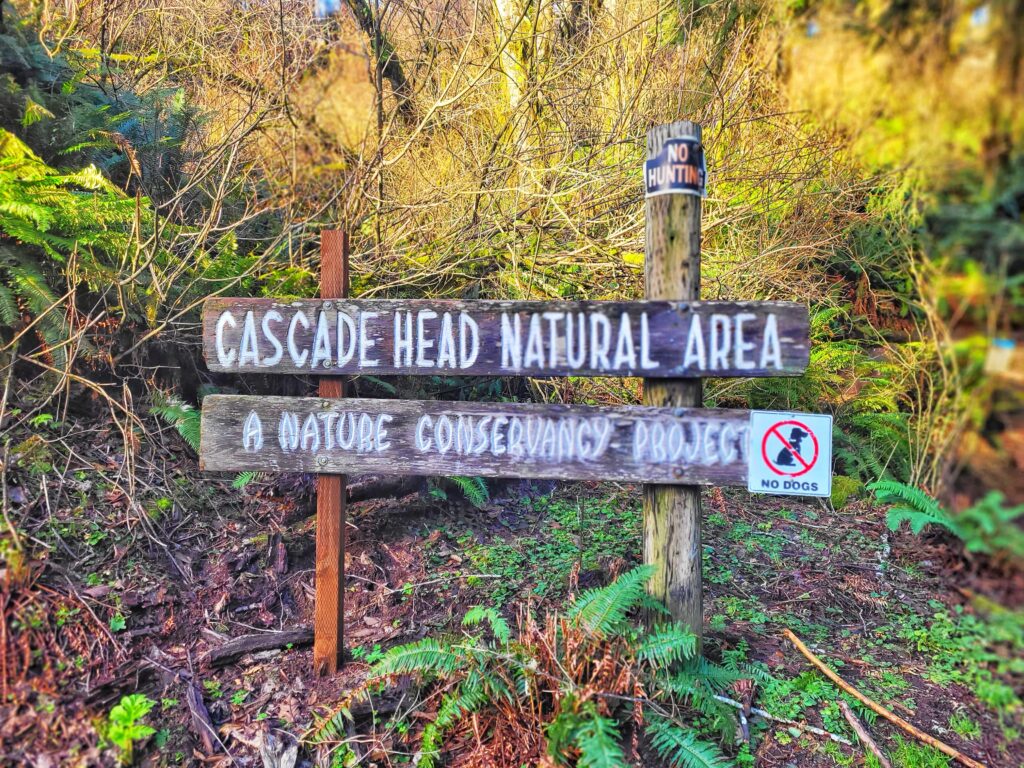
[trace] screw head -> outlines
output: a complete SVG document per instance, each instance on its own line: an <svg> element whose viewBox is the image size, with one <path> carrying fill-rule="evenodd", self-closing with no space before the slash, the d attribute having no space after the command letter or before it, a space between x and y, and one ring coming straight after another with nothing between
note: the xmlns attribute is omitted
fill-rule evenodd
<svg viewBox="0 0 1024 768"><path fill-rule="evenodd" d="M320 456L315 460L319 466L325 466L328 464L328 460L326 456Z"/></svg>
<svg viewBox="0 0 1024 768"><path fill-rule="evenodd" d="M322 364L322 367L326 369L330 367L332 363L328 360L324 360Z"/></svg>
<svg viewBox="0 0 1024 768"><path fill-rule="evenodd" d="M322 305L323 309L329 309L333 308L333 302L329 300L328 301L324 301Z"/></svg>

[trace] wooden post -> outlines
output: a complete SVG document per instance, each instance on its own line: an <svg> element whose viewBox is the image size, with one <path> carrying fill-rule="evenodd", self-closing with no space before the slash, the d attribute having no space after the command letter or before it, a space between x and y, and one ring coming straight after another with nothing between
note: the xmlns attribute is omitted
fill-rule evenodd
<svg viewBox="0 0 1024 768"><path fill-rule="evenodd" d="M334 674L343 662L345 555L345 475L317 474L317 505L315 565L315 605L313 663L316 675ZM337 230L324 230L321 236L321 299L348 298L349 273L347 233ZM319 379L319 396L326 398L340 398L344 396L344 378L337 376L326 376Z"/></svg>
<svg viewBox="0 0 1024 768"><path fill-rule="evenodd" d="M701 499L699 486L681 485L645 485L643 511L644 562L657 567L649 588L652 595L665 604L674 619L685 624L701 639L703 626L701 562ZM645 294L648 299L700 300L700 251L702 199L698 196L689 194L665 194L646 198ZM702 403L702 381L698 378L686 379L645 379L643 387L643 404L664 407L700 407ZM689 136L701 140L701 127L688 120L652 128L647 135L648 159L657 158L667 140Z"/></svg>

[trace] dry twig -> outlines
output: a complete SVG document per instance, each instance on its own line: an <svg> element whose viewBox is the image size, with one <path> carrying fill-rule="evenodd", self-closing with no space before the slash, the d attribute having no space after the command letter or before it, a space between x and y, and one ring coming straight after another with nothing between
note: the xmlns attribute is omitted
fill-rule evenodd
<svg viewBox="0 0 1024 768"><path fill-rule="evenodd" d="M783 632L784 636L821 672L845 692L856 698L869 708L916 738L971 768L986 768L983 764L965 755L958 750L922 731L867 697L845 681L806 647L803 642L787 627Z"/></svg>
<svg viewBox="0 0 1024 768"><path fill-rule="evenodd" d="M850 707L844 700L839 700L839 706L845 718L857 735L862 745L874 755L882 768L891 768L891 763L869 734L866 728L855 715Z"/></svg>

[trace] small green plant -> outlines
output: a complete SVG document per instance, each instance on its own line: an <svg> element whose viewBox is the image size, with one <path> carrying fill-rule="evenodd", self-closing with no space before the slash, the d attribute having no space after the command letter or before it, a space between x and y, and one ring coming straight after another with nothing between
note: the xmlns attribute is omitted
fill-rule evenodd
<svg viewBox="0 0 1024 768"><path fill-rule="evenodd" d="M966 550L1024 560L1024 530L1015 522L1024 515L1024 505L1005 507L1005 497L999 492L991 492L969 508L954 516L941 507L939 502L920 489L906 484L890 481L880 481L867 486L881 502L894 504L887 513L887 523L890 529L897 530L906 521L912 532L918 535L926 526L934 525L944 529L963 541Z"/></svg>
<svg viewBox="0 0 1024 768"><path fill-rule="evenodd" d="M110 617L109 624L110 629L114 632L119 632L125 629L126 625L126 620L124 616L118 613Z"/></svg>
<svg viewBox="0 0 1024 768"><path fill-rule="evenodd" d="M383 658L384 654L381 649L380 644L375 644L372 648L368 649L363 646L357 646L351 650L352 656L354 660L370 664L374 664Z"/></svg>
<svg viewBox="0 0 1024 768"><path fill-rule="evenodd" d="M158 416L168 424L174 427L189 446L198 454L200 446L201 424L201 412L191 405L174 396L155 393L151 412Z"/></svg>
<svg viewBox="0 0 1024 768"><path fill-rule="evenodd" d="M952 730L963 738L972 740L980 738L981 734L981 729L977 722L961 712L956 712L949 717L949 726Z"/></svg>
<svg viewBox="0 0 1024 768"><path fill-rule="evenodd" d="M156 704L143 694L132 694L122 697L119 704L115 705L109 713L105 736L119 751L119 762L123 765L129 765L133 762L135 744L155 733L155 729L141 722Z"/></svg>
<svg viewBox="0 0 1024 768"><path fill-rule="evenodd" d="M457 476L444 478L431 480L430 487L430 493L437 498L448 500L448 493L443 484L447 483L455 487L467 501L476 507L481 508L490 500L489 490L483 478L479 477Z"/></svg>
<svg viewBox="0 0 1024 768"><path fill-rule="evenodd" d="M239 689L231 695L230 700L231 704L235 706L241 706L245 701L248 697L248 692L244 690Z"/></svg>
<svg viewBox="0 0 1024 768"><path fill-rule="evenodd" d="M203 686L207 694L214 699L219 699L223 697L223 690L222 692L220 681L216 680L207 680L203 682Z"/></svg>
<svg viewBox="0 0 1024 768"><path fill-rule="evenodd" d="M897 748L891 754L893 764L902 768L948 768L951 764L951 760L932 747L918 743L912 740L905 739L898 734L894 736Z"/></svg>

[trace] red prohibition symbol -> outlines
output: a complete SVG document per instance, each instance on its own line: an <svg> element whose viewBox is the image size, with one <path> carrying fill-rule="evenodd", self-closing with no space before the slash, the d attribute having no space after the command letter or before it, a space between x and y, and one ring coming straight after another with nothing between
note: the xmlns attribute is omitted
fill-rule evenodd
<svg viewBox="0 0 1024 768"><path fill-rule="evenodd" d="M772 425L766 432L762 440L761 450L763 459L767 467L777 474L783 476L798 477L807 473L814 467L819 455L819 446L817 438L813 431L801 422L793 420L785 420ZM809 437L813 449L809 459L800 453L801 444Z"/></svg>

